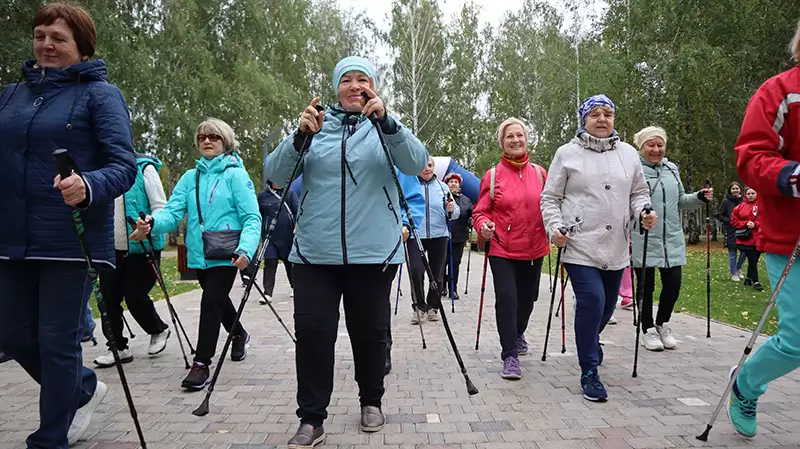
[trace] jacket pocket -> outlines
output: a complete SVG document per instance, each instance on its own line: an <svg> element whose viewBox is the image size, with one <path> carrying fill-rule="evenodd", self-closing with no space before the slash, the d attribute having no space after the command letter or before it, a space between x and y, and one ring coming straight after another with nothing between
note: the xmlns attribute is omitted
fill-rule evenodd
<svg viewBox="0 0 800 449"><path fill-rule="evenodd" d="M399 224L399 218L389 194L388 195L388 191L384 185L383 187L383 191L387 200L387 207L391 212L396 222L396 224Z"/></svg>

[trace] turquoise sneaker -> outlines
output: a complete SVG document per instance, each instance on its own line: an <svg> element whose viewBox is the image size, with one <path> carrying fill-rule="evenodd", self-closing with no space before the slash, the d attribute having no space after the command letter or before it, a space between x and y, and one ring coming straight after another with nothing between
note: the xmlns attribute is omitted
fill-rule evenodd
<svg viewBox="0 0 800 449"><path fill-rule="evenodd" d="M735 381L731 391L728 412L729 417L734 428L738 433L746 437L754 437L757 432L757 418L756 414L757 404L757 399L752 400L744 398L739 391L737 383ZM736 367L730 370L732 376Z"/></svg>

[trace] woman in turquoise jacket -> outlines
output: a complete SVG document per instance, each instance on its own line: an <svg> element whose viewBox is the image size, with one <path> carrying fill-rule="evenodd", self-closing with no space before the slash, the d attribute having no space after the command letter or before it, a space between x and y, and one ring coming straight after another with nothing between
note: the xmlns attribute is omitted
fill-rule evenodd
<svg viewBox="0 0 800 449"><path fill-rule="evenodd" d="M334 367L334 350L339 322L339 305L342 297L352 347L361 406L361 429L367 432L379 431L386 422L381 410L389 317L391 282L404 258L402 243L402 213L392 168L387 162L376 129L366 116L376 112L396 168L407 175L416 176L425 166L428 155L422 143L404 126L387 114L383 102L374 92L376 71L372 63L360 57L346 57L333 70L333 88L339 101L322 112L315 110L320 98L315 98L301 115L298 130L281 143L271 156L266 166L266 176L277 183L288 179L306 138L314 138L301 163L303 178L294 244L289 260L293 263L297 377L300 426L289 442L289 448L313 447L325 440L323 425L333 389ZM366 104L361 93L366 93L370 99Z"/></svg>
<svg viewBox="0 0 800 449"><path fill-rule="evenodd" d="M646 274L643 296L641 323L644 334L644 345L648 350L657 351L676 348L677 343L668 324L680 292L682 266L686 264L686 245L682 223L681 211L696 209L713 199L713 189L709 188L686 194L680 178L678 167L665 157L667 137L664 129L657 127L647 127L635 135L634 142L639 150L644 173L650 192L652 206L661 219L660 223L649 232ZM637 278L642 277L642 265L644 238L636 225L632 234L633 254L633 265ZM662 291L660 295L658 311L654 322L652 309L656 266L661 274Z"/></svg>
<svg viewBox="0 0 800 449"><path fill-rule="evenodd" d="M218 340L221 323L229 333L234 333L231 350L231 360L236 361L244 360L250 335L239 325L234 329L236 310L229 296L238 269L243 271L257 252L262 221L253 184L235 150L238 145L232 128L221 120L210 118L199 125L196 132L196 142L202 157L196 161L196 168L188 170L180 179L164 209L143 221L139 220L131 239L141 241L149 230L154 234L165 234L176 229L183 216L187 217L186 243L188 254L188 267L197 270L197 277L203 291L197 344L193 367L181 386L188 389L203 389L210 381L210 366ZM212 248L203 237L204 232L213 232L232 231L234 235L239 232L238 242L233 241L225 258L210 259L205 256Z"/></svg>

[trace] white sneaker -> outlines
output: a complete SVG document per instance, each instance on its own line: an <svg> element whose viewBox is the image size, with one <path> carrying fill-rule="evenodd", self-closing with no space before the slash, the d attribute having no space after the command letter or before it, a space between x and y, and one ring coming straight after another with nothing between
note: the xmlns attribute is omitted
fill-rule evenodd
<svg viewBox="0 0 800 449"><path fill-rule="evenodd" d="M609 320L607 324L610 325L614 325L618 324L618 322L616 318L612 315Z"/></svg>
<svg viewBox="0 0 800 449"><path fill-rule="evenodd" d="M427 314L427 317L428 321L438 321L439 319L439 311L436 309L430 309Z"/></svg>
<svg viewBox="0 0 800 449"><path fill-rule="evenodd" d="M171 333L170 329L167 329L162 332L158 334L151 335L150 344L148 350L148 355L153 356L159 354L165 350L167 343L168 338L170 337Z"/></svg>
<svg viewBox="0 0 800 449"><path fill-rule="evenodd" d="M655 326L658 333L665 349L675 349L677 346L677 342L673 335L672 331L666 322L661 326Z"/></svg>
<svg viewBox="0 0 800 449"><path fill-rule="evenodd" d="M646 349L652 351L664 351L664 346L658 333L656 328L649 328L643 337L643 343Z"/></svg>
<svg viewBox="0 0 800 449"><path fill-rule="evenodd" d="M110 350L107 354L99 357L94 360L94 363L100 367L105 368L112 367L116 365L113 354ZM126 348L126 349L118 351L118 355L120 359L120 361L124 364L132 362L133 360L132 352L130 348Z"/></svg>
<svg viewBox="0 0 800 449"><path fill-rule="evenodd" d="M739 273L735 273L737 274L733 274L731 279L735 282L739 282L741 281L741 277L740 277Z"/></svg>
<svg viewBox="0 0 800 449"><path fill-rule="evenodd" d="M258 302L262 305L266 305L267 303L272 301L272 299L271 295L265 295L266 297L267 298L263 297Z"/></svg>
<svg viewBox="0 0 800 449"><path fill-rule="evenodd" d="M68 445L71 446L78 442L85 434L90 424L93 413L102 402L108 391L107 385L102 382L98 381L94 394L89 402L85 405L77 410L73 420L68 431Z"/></svg>
<svg viewBox="0 0 800 449"><path fill-rule="evenodd" d="M412 311L412 315L411 322L412 325L417 325L421 323L419 322L425 321L427 318L427 314L428 313L420 311L418 314L417 311Z"/></svg>

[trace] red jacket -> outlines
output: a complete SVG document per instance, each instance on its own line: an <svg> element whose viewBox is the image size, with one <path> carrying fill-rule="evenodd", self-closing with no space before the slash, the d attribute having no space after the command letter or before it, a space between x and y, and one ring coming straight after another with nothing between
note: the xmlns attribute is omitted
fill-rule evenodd
<svg viewBox="0 0 800 449"><path fill-rule="evenodd" d="M754 224L751 233L751 237L747 239L736 238L736 243L740 245L756 245L760 232L760 224L758 218L759 212L758 201L751 203L745 200L733 209L730 220L732 226L736 229L743 229L747 228L747 222L751 220Z"/></svg>
<svg viewBox="0 0 800 449"><path fill-rule="evenodd" d="M488 255L517 260L531 260L543 257L549 253L549 243L543 222L540 204L541 193L546 179L546 171L542 168L535 168L529 163L519 168L504 159L496 165L494 205L490 196L490 171L486 173L481 181L479 198L473 212L474 226L480 237L480 229L484 222L491 221L495 223L495 235L492 239ZM541 170L543 180L541 184L536 170Z"/></svg>
<svg viewBox="0 0 800 449"><path fill-rule="evenodd" d="M756 245L760 251L785 255L790 255L800 235L800 187L797 182L800 177L800 110L800 65L767 80L756 92L747 106L741 132L735 147L738 176L757 191L761 226Z"/></svg>

